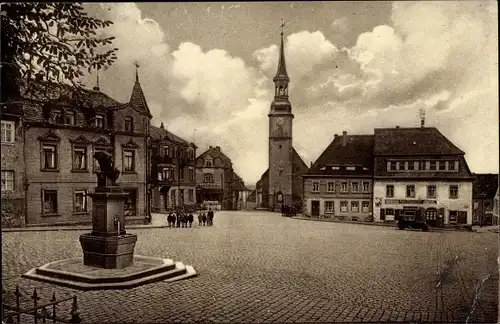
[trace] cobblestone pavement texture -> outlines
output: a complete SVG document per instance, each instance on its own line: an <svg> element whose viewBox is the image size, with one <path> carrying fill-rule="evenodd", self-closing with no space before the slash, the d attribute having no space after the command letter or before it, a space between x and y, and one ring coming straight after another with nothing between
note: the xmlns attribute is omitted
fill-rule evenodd
<svg viewBox="0 0 500 324"><path fill-rule="evenodd" d="M11 303L15 285L19 284L24 295L23 305L30 305L29 296L35 286L44 301L50 299L54 290L61 298L77 294L83 323L105 323L274 322L465 322L474 300L475 288L482 279L491 275L484 283L474 306L471 322L496 322L498 308L498 234L490 233L400 231L390 227L303 221L265 212L217 212L212 227L137 229L128 231L139 235L135 254L168 258L193 266L199 274L197 278L171 283L159 282L128 290L83 292L21 278L24 272L52 261L81 256L79 235L88 231L31 232L2 232L4 298ZM71 301L60 310L60 315L69 314Z"/></svg>

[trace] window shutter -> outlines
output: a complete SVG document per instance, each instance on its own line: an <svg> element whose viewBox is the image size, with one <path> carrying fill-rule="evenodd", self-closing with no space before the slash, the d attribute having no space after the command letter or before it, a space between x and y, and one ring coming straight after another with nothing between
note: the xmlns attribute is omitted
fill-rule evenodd
<svg viewBox="0 0 500 324"><path fill-rule="evenodd" d="M385 220L385 209L380 209L380 220Z"/></svg>

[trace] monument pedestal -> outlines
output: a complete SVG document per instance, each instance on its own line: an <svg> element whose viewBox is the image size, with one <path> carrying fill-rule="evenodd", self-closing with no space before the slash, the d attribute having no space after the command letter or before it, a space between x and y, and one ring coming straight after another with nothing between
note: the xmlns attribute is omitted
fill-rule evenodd
<svg viewBox="0 0 500 324"><path fill-rule="evenodd" d="M133 255L137 236L133 234L127 234L125 230L124 207L128 194L122 191L119 187L113 186L107 187L97 187L94 193L89 194L93 201L92 224L92 232L88 234L81 234L80 241L84 256L84 265L110 269L117 269L126 267L132 265L134 259Z"/></svg>

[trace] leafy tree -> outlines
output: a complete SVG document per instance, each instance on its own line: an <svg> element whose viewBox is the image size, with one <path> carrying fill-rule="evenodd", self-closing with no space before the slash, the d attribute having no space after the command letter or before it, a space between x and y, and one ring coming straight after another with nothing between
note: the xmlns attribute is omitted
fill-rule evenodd
<svg viewBox="0 0 500 324"><path fill-rule="evenodd" d="M62 88L75 105L85 108L89 107L82 84L78 82L78 78L95 69L102 69L111 66L116 59L116 48L110 48L114 37L104 37L100 34L100 30L111 25L112 21L104 21L87 15L81 3L37 3L21 2L19 3L4 3L1 7L1 60L2 104L14 103L22 97L28 97L46 104L55 99L56 93L60 96Z"/></svg>

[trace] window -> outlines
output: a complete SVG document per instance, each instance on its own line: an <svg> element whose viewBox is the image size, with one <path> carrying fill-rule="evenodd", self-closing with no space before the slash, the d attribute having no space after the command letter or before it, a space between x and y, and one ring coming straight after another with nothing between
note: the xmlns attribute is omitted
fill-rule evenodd
<svg viewBox="0 0 500 324"><path fill-rule="evenodd" d="M208 167L212 167L213 166L212 161L213 160L207 160L209 159L205 160L205 166Z"/></svg>
<svg viewBox="0 0 500 324"><path fill-rule="evenodd" d="M65 124L71 125L75 125L76 124L75 113L74 111L67 111L65 115Z"/></svg>
<svg viewBox="0 0 500 324"><path fill-rule="evenodd" d="M420 161L418 162L419 170L423 171L426 170L426 161Z"/></svg>
<svg viewBox="0 0 500 324"><path fill-rule="evenodd" d="M190 202L194 201L194 189L189 189L188 196Z"/></svg>
<svg viewBox="0 0 500 324"><path fill-rule="evenodd" d="M195 179L195 173L193 168L191 166L189 169L189 179L190 181L194 181Z"/></svg>
<svg viewBox="0 0 500 324"><path fill-rule="evenodd" d="M340 170L340 167L336 166L333 166L332 169L333 170L335 171Z"/></svg>
<svg viewBox="0 0 500 324"><path fill-rule="evenodd" d="M184 181L185 175L185 170L186 169L182 168L180 170L180 180L183 181Z"/></svg>
<svg viewBox="0 0 500 324"><path fill-rule="evenodd" d="M132 117L128 116L126 116L125 119L125 132L133 132L134 130L134 121Z"/></svg>
<svg viewBox="0 0 500 324"><path fill-rule="evenodd" d="M135 216L137 211L137 190L135 189L124 189L124 191L129 194L125 203L125 216Z"/></svg>
<svg viewBox="0 0 500 324"><path fill-rule="evenodd" d="M439 161L439 170L442 171L446 170L446 161Z"/></svg>
<svg viewBox="0 0 500 324"><path fill-rule="evenodd" d="M42 169L56 169L57 167L57 147L56 145L52 145L46 144L47 145L43 145L43 162Z"/></svg>
<svg viewBox="0 0 500 324"><path fill-rule="evenodd" d="M176 191L177 190L173 189L171 191L171 200L172 206L175 206L176 204Z"/></svg>
<svg viewBox="0 0 500 324"><path fill-rule="evenodd" d="M87 169L86 160L87 152L86 147L74 147L73 150L73 170L85 170Z"/></svg>
<svg viewBox="0 0 500 324"><path fill-rule="evenodd" d="M364 182L362 183L363 187L363 192L369 192L370 188L370 183L368 182Z"/></svg>
<svg viewBox="0 0 500 324"><path fill-rule="evenodd" d="M458 197L458 185L450 185L449 192L449 198L452 199L457 199Z"/></svg>
<svg viewBox="0 0 500 324"><path fill-rule="evenodd" d="M100 167L98 162L94 157L93 159L93 168L94 172L96 172L100 171ZM98 152L106 152L106 149L101 147L95 147L94 150L94 154Z"/></svg>
<svg viewBox="0 0 500 324"><path fill-rule="evenodd" d="M52 112L51 117L51 121L55 123L63 124L65 122L63 114L61 110L59 109L54 109Z"/></svg>
<svg viewBox="0 0 500 324"><path fill-rule="evenodd" d="M343 192L347 192L348 190L348 182L341 182L341 191Z"/></svg>
<svg viewBox="0 0 500 324"><path fill-rule="evenodd" d="M427 188L427 198L436 198L436 185L428 185Z"/></svg>
<svg viewBox="0 0 500 324"><path fill-rule="evenodd" d="M334 201L325 201L325 213L334 213Z"/></svg>
<svg viewBox="0 0 500 324"><path fill-rule="evenodd" d="M390 208L386 208L388 209L385 209L385 215L388 216L394 216L395 214L395 213L394 209Z"/></svg>
<svg viewBox="0 0 500 324"><path fill-rule="evenodd" d="M341 201L340 204L340 211L343 212L347 212L348 210L348 202L346 201Z"/></svg>
<svg viewBox="0 0 500 324"><path fill-rule="evenodd" d="M124 171L129 172L131 172L135 170L135 158L134 160L135 155L135 151L131 150L124 150L123 156L124 154Z"/></svg>
<svg viewBox="0 0 500 324"><path fill-rule="evenodd" d="M364 213L368 213L369 211L370 202L368 201L363 201L362 204L362 212Z"/></svg>
<svg viewBox="0 0 500 324"><path fill-rule="evenodd" d="M397 169L397 162L393 161L392 161L390 162L389 163L391 172L392 171L398 170Z"/></svg>
<svg viewBox="0 0 500 324"><path fill-rule="evenodd" d="M351 171L355 171L356 168L352 166L348 166L347 168L346 166L346 170Z"/></svg>
<svg viewBox="0 0 500 324"><path fill-rule="evenodd" d="M315 181L312 184L312 191L314 192L318 192L320 191L319 186L319 182Z"/></svg>
<svg viewBox="0 0 500 324"><path fill-rule="evenodd" d="M352 182L351 185L352 192L358 192L359 190L359 183L357 182Z"/></svg>
<svg viewBox="0 0 500 324"><path fill-rule="evenodd" d="M394 197L394 185L386 185L386 197L390 198Z"/></svg>
<svg viewBox="0 0 500 324"><path fill-rule="evenodd" d="M435 161L430 161L430 169L431 171L435 171L437 166L437 162Z"/></svg>
<svg viewBox="0 0 500 324"><path fill-rule="evenodd" d="M437 210L435 209L427 209L425 213L427 221L433 221L437 220Z"/></svg>
<svg viewBox="0 0 500 324"><path fill-rule="evenodd" d="M457 221L458 212L456 211L451 211L450 209L449 214L449 222L452 223L456 223Z"/></svg>
<svg viewBox="0 0 500 324"><path fill-rule="evenodd" d="M328 182L327 184L327 188L328 192L334 192L335 187L335 183L333 182Z"/></svg>
<svg viewBox="0 0 500 324"><path fill-rule="evenodd" d="M283 169L280 169L279 172L279 176L283 176Z"/></svg>
<svg viewBox="0 0 500 324"><path fill-rule="evenodd" d="M14 171L10 170L2 170L1 173L1 191L13 191L14 189Z"/></svg>
<svg viewBox="0 0 500 324"><path fill-rule="evenodd" d="M400 171L405 170L405 163L404 161L400 161L399 163L398 161L398 170Z"/></svg>
<svg viewBox="0 0 500 324"><path fill-rule="evenodd" d="M211 174L204 174L204 182L207 183L212 183L214 182L213 175Z"/></svg>
<svg viewBox="0 0 500 324"><path fill-rule="evenodd" d="M74 212L87 212L87 194L86 190L77 190L75 191L74 204Z"/></svg>
<svg viewBox="0 0 500 324"><path fill-rule="evenodd" d="M55 190L44 190L42 191L42 195L43 207L42 212L44 215L57 214L57 191Z"/></svg>
<svg viewBox="0 0 500 324"><path fill-rule="evenodd" d="M448 170L452 171L456 171L457 170L456 166L458 166L458 161L448 161Z"/></svg>
<svg viewBox="0 0 500 324"><path fill-rule="evenodd" d="M357 201L352 201L351 204L351 211L354 212L359 212L359 202Z"/></svg>
<svg viewBox="0 0 500 324"><path fill-rule="evenodd" d="M95 117L94 124L95 127L100 129L104 128L104 116L100 115L96 115Z"/></svg>
<svg viewBox="0 0 500 324"><path fill-rule="evenodd" d="M407 170L412 171L415 169L415 162L413 161L409 161L408 164Z"/></svg>
<svg viewBox="0 0 500 324"><path fill-rule="evenodd" d="M1 142L4 143L14 143L15 141L15 123L11 121L3 121L2 119L1 124Z"/></svg>
<svg viewBox="0 0 500 324"><path fill-rule="evenodd" d="M406 197L409 198L415 198L415 185L407 185L406 188Z"/></svg>
<svg viewBox="0 0 500 324"><path fill-rule="evenodd" d="M160 174L160 175L162 179L158 179L161 180L163 179L164 181L169 180L173 178L173 172L172 168L166 167L165 166Z"/></svg>

